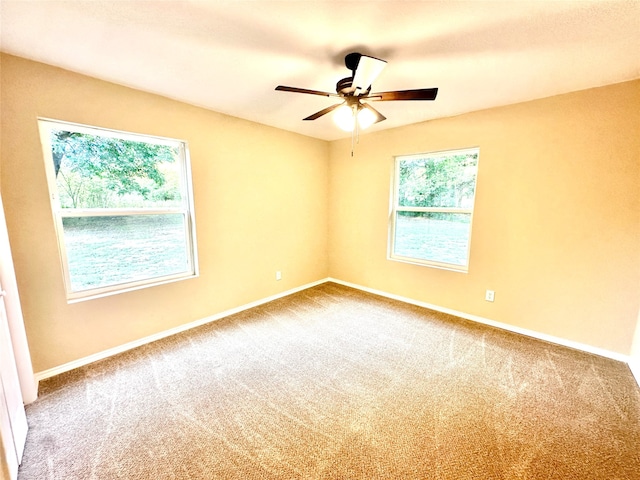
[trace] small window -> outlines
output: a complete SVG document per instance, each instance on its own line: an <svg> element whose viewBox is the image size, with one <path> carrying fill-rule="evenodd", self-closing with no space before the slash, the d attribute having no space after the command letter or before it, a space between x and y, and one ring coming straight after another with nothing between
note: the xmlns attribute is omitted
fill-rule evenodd
<svg viewBox="0 0 640 480"><path fill-rule="evenodd" d="M468 271L472 219L473 215L479 148L396 157L390 228L390 238L389 259L465 272Z"/></svg>
<svg viewBox="0 0 640 480"><path fill-rule="evenodd" d="M94 297L197 276L194 217L187 147L184 141L102 129L50 120L40 119L39 124L49 188L68 300Z"/></svg>

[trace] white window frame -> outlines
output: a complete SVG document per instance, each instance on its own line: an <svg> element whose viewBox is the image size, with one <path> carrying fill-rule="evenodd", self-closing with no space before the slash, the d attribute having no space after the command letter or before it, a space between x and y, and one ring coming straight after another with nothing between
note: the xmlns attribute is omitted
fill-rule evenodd
<svg viewBox="0 0 640 480"><path fill-rule="evenodd" d="M404 160L433 157L440 157L444 155L477 154L477 165L479 164L480 154L479 146L461 149L440 151L419 154L399 155L394 157L391 198L389 216L389 233L387 258L390 260L464 273L468 273L469 268L475 197L477 185L478 165L476 169L476 173L474 189L474 196L471 208L435 207L419 207L399 206L399 199L400 163ZM466 256L466 263L462 265L401 255L395 253L396 221L399 212L449 213L470 214L469 235Z"/></svg>
<svg viewBox="0 0 640 480"><path fill-rule="evenodd" d="M67 301L71 303L87 300L197 277L199 275L198 268L192 179L188 146L185 141L171 138L121 131L79 124L46 118L37 118L42 146L53 217L59 250ZM182 202L181 207L163 208L97 208L85 209L61 208L57 188L51 141L51 130L62 130L93 135L169 146L179 148L180 186ZM66 245L64 240L63 217L74 217L122 216L141 215L157 215L160 214L182 214L184 219L185 238L187 245L187 269L183 272L89 289L73 290L72 286Z"/></svg>

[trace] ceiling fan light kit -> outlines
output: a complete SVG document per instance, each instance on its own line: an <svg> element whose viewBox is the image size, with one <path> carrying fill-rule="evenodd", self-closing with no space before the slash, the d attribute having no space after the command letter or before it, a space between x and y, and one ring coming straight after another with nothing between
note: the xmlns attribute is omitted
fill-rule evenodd
<svg viewBox="0 0 640 480"><path fill-rule="evenodd" d="M341 129L352 133L352 156L353 154L353 141L359 129L364 129L387 118L385 117L368 103L362 101L436 100L438 88L429 88L375 93L371 93L371 85L380 74L386 65L386 61L354 52L345 56L345 66L352 71L352 76L344 78L337 82L335 94L327 92L278 85L275 90L342 98L343 102L328 107L303 119L309 122L334 111L333 120Z"/></svg>
<svg viewBox="0 0 640 480"><path fill-rule="evenodd" d="M333 115L333 121L341 130L348 132L353 132L356 125L356 118L359 129L365 129L376 123L376 115L362 104L358 105L354 104L350 107L346 102L336 109Z"/></svg>

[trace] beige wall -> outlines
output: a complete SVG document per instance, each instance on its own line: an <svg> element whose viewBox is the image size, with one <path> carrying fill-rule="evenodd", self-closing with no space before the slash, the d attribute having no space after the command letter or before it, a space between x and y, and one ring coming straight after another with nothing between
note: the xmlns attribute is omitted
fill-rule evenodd
<svg viewBox="0 0 640 480"><path fill-rule="evenodd" d="M1 68L0 181L29 341L35 370L40 371L329 276L368 287L628 355L640 306L640 135L640 80L361 136L354 158L350 157L350 141L325 142L267 127L3 54ZM188 140L193 170L200 278L69 305L65 300L36 121L38 116ZM386 260L390 176L393 155L459 148L479 145L481 152L469 274L464 274L393 262ZM494 304L483 301L486 288L497 291ZM283 271L283 281L273 279L276 269Z"/></svg>
<svg viewBox="0 0 640 480"><path fill-rule="evenodd" d="M362 136L352 159L349 140L333 142L330 150L329 271L335 278L519 327L628 355L638 317L640 274L640 80L385 131ZM391 167L394 155L462 148L480 146L479 169L469 272L465 274L389 261L386 257ZM496 290L495 303L484 302L485 289Z"/></svg>
<svg viewBox="0 0 640 480"><path fill-rule="evenodd" d="M635 328L635 333L632 344L631 349L630 356L628 364L634 375L639 386L640 386L640 311L639 309L637 320L637 324Z"/></svg>
<svg viewBox="0 0 640 480"><path fill-rule="evenodd" d="M638 313L637 324L635 328L635 333L632 344L631 349L631 361L635 366L638 372L639 377L640 375L640 310ZM638 379L640 385L640 376Z"/></svg>
<svg viewBox="0 0 640 480"><path fill-rule="evenodd" d="M28 338L36 373L149 335L327 277L327 249L328 143L264 126L4 54L1 58L1 186ZM38 116L116 129L184 139L189 143L192 167L200 273L198 278L70 305L66 303L36 121ZM275 281L275 270L282 270L283 280Z"/></svg>

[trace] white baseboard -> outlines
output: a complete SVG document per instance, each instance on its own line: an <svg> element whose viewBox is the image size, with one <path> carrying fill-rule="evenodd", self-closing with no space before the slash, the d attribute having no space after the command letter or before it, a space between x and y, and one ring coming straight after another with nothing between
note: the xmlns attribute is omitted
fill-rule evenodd
<svg viewBox="0 0 640 480"><path fill-rule="evenodd" d="M507 324L482 317L428 303L370 288L329 277L329 281L377 295L437 311L505 330L556 344L597 355L629 364L630 357L618 353L565 339ZM640 378L636 373L636 379Z"/></svg>
<svg viewBox="0 0 640 480"><path fill-rule="evenodd" d="M109 357L175 334L183 332L223 318L264 304L275 300L329 281L329 279L325 278L318 281L307 284L231 309L191 322L115 347L64 364L59 366L36 373L35 378L37 382Z"/></svg>
<svg viewBox="0 0 640 480"><path fill-rule="evenodd" d="M185 324L76 360L35 374L36 382L89 364L172 335L186 331L191 329L264 304L272 301L327 282L332 282L377 295L437 311L534 338L619 361L628 364L640 386L640 364L633 362L629 356L534 331L522 328L463 312L370 288L329 277L268 297Z"/></svg>

